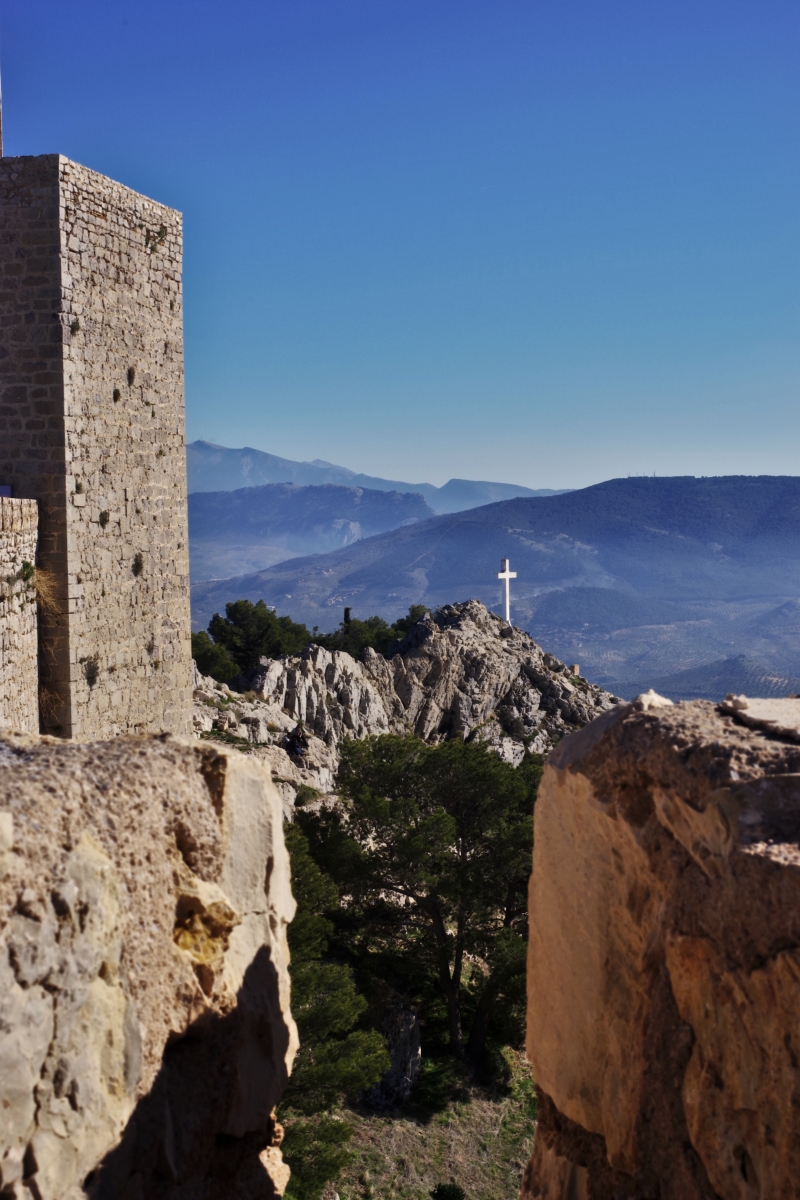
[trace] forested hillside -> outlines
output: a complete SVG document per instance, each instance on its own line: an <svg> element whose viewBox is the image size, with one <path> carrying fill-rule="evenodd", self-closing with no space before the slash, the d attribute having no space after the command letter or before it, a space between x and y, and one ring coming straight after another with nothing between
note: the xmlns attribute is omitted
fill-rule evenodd
<svg viewBox="0 0 800 1200"><path fill-rule="evenodd" d="M289 930L293 1009L302 1045L278 1114L286 1133L282 1150L292 1170L287 1200L387 1195L402 1200L503 1200L517 1192L532 1140L537 1105L523 1053L528 880L532 848L532 814L545 756L562 736L615 707L615 699L570 674L568 667L475 602L431 613L413 610L391 629L378 620L344 622L322 647L305 628L261 605L238 600L210 624L213 638L194 638L202 668L229 675L232 689L200 675L195 692L195 729L203 739L231 743L268 765L283 802L298 912Z"/></svg>

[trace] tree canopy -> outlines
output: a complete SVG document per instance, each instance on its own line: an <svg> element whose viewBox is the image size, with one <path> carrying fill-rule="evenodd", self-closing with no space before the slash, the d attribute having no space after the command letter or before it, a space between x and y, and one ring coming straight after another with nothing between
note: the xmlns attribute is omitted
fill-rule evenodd
<svg viewBox="0 0 800 1200"><path fill-rule="evenodd" d="M205 630L198 633L192 631L191 638L192 656L201 674L212 677L222 683L235 676L239 670L238 666L231 658L224 646L217 644L211 639Z"/></svg>
<svg viewBox="0 0 800 1200"><path fill-rule="evenodd" d="M341 622L337 630L328 634L321 634L316 627L310 632L305 624L295 622L288 616L279 616L261 600L255 603L244 599L227 603L224 617L217 613L211 618L207 632L192 633L192 653L201 672L223 682L237 674L252 670L262 657L274 658L284 654L298 654L313 642L331 650L344 650L359 659L368 645L384 654L393 642L400 641L426 611L423 605L411 605L407 616L390 625L381 617L373 616L363 620L355 618Z"/></svg>
<svg viewBox="0 0 800 1200"><path fill-rule="evenodd" d="M341 622L337 630L329 634L319 634L315 632L313 639L316 643L330 650L340 650L348 652L355 658L359 659L368 646L385 655L392 644L403 639L408 631L414 626L427 610L424 605L411 605L407 615L390 625L381 617L373 616L363 620L355 618Z"/></svg>
<svg viewBox="0 0 800 1200"><path fill-rule="evenodd" d="M380 1033L358 1027L368 1003L357 993L351 969L328 958L329 941L334 926L325 914L339 907L339 894L333 879L321 871L310 855L306 838L296 825L286 825L285 836L291 859L293 892L298 908L287 934L291 953L292 1009L300 1037L300 1048L279 1111L287 1126L283 1149L293 1174L287 1195L290 1200L317 1200L326 1182L337 1175L349 1156L345 1143L350 1135L350 1127L328 1115L346 1097L353 1097L379 1079L389 1065L389 1057Z"/></svg>
<svg viewBox="0 0 800 1200"><path fill-rule="evenodd" d="M295 622L288 616L279 616L261 600L254 604L246 599L227 603L225 618L216 613L209 623L208 629L215 643L224 647L242 673L257 667L260 657L276 657L282 654L297 654L309 644L311 636L305 624Z"/></svg>
<svg viewBox="0 0 800 1200"><path fill-rule="evenodd" d="M522 1008L527 934L527 884L531 864L533 800L542 770L541 758L530 755L517 770L497 758L480 742L466 743L457 739L432 747L414 738L387 735L364 741L343 741L337 786L345 809L298 815L314 857L337 882L345 898L336 933L366 974L380 975L419 1000L428 987L438 994L445 1007L450 1050L458 1059L477 1065L497 1009Z"/></svg>

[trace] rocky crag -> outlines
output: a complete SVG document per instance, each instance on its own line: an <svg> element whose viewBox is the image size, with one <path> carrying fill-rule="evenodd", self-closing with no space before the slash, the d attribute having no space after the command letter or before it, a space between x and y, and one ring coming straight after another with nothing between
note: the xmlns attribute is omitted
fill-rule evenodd
<svg viewBox="0 0 800 1200"><path fill-rule="evenodd" d="M287 926L294 913L280 802L264 766L227 749L163 736L81 744L7 734L0 741L0 1196L12 1200L266 1200L282 1193L289 1174L279 1155L280 1129L273 1118L298 1041L289 1009Z"/></svg>
<svg viewBox="0 0 800 1200"><path fill-rule="evenodd" d="M361 663L345 652L330 652L314 644L301 655L262 660L256 670L224 687L202 676L195 679L194 731L213 737L222 734L252 746L255 754L268 760L288 805L303 785L326 795L332 791L338 761L337 746L343 737L360 738L383 733L414 734L431 743L455 736L479 738L489 744L499 756L517 766L527 752L546 754L564 736L620 703L616 697L570 672L564 663L541 649L525 632L509 626L476 599L427 613L386 658L368 648ZM281 739L301 719L309 736L309 753L301 765L280 748Z"/></svg>
<svg viewBox="0 0 800 1200"><path fill-rule="evenodd" d="M539 1117L534 1154L523 1184L522 1200L613 1200L787 1200L798 1195L800 1133L800 700L730 700L718 707L706 702L676 704L650 693L617 709L562 743L547 763L536 807L530 905L528 1052L539 1089Z"/></svg>

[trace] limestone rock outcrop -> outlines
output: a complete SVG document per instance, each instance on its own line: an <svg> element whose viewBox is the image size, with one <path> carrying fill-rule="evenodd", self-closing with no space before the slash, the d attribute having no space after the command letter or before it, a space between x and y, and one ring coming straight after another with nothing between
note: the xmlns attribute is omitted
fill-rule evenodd
<svg viewBox="0 0 800 1200"><path fill-rule="evenodd" d="M566 734L620 703L615 697L581 678L572 676L564 663L542 650L527 633L509 626L475 599L426 614L387 658L368 648L361 663L345 652L331 652L314 644L301 655L262 660L253 672L230 682L239 695L207 678L195 677L195 731L200 734L216 729L258 746L258 755L269 758L274 773L286 788L296 789L305 784L325 794L331 791L338 763L338 741L391 732L416 735L431 743L452 736L474 736L489 743L500 757L517 765L527 752L546 753ZM280 748L281 739L301 719L310 737L309 754L299 768Z"/></svg>
<svg viewBox="0 0 800 1200"><path fill-rule="evenodd" d="M476 599L426 613L387 659L369 648L361 664L342 652L329 652L313 645L304 656L267 662L251 681L252 689L305 721L317 736L335 741L347 736L359 737L382 732L414 733L428 742L469 733L497 721L497 742L505 735L521 745L529 738L533 748L544 752L570 728L579 727L613 705L614 698L584 680L570 676L564 663L543 651L527 633L510 626Z"/></svg>
<svg viewBox="0 0 800 1200"><path fill-rule="evenodd" d="M288 1172L279 1155L280 1130L273 1118L298 1040L290 1014L286 928L294 913L279 798L263 765L224 748L164 736L85 744L16 735L0 739L0 1195L18 1200L178 1200L260 1200L281 1194Z"/></svg>
<svg viewBox="0 0 800 1200"><path fill-rule="evenodd" d="M800 1156L800 700L750 701L738 696L719 708L705 701L673 705L652 693L610 712L562 742L549 759L536 804L530 906L528 1053L541 1096L534 1154L521 1191L525 1200L594 1200L621 1196L629 1200L787 1200L798 1195Z"/></svg>

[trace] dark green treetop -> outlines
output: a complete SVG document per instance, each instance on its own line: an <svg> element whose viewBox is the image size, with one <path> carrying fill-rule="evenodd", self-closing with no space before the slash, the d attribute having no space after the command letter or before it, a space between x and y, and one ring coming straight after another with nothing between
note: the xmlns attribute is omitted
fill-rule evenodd
<svg viewBox="0 0 800 1200"><path fill-rule="evenodd" d="M257 666L261 656L276 657L282 654L297 654L309 644L311 636L305 624L293 622L289 616L279 616L261 600L254 604L248 600L239 600L226 604L226 617L216 613L210 621L208 629L215 643L224 647L241 672L246 672Z"/></svg>
<svg viewBox="0 0 800 1200"><path fill-rule="evenodd" d="M413 960L408 979L427 970L446 1005L450 1048L456 1057L476 1065L483 1050L492 1013L499 1000L523 993L527 930L527 883L531 867L533 802L541 773L541 759L531 754L517 770L497 758L480 742L466 743L457 739L432 747L414 738L387 735L365 741L342 741L338 785L347 813L331 810L297 816L309 836L314 857L336 879L346 897L354 941L374 955ZM464 988L470 993L469 1029L464 1029Z"/></svg>
<svg viewBox="0 0 800 1200"><path fill-rule="evenodd" d="M359 659L368 645L384 654L392 643L401 640L427 610L421 605L412 605L407 616L390 625L379 616L345 621L332 633L322 635L316 627L310 633L305 624L295 622L288 616L279 616L262 601L239 600L227 604L224 617L218 613L213 616L206 632L192 633L192 652L201 672L223 682L254 668L262 657L274 658L284 654L298 654L313 642L331 650L344 650Z"/></svg>
<svg viewBox="0 0 800 1200"><path fill-rule="evenodd" d="M346 1145L352 1127L329 1114L345 1099L376 1082L390 1065L383 1038L375 1031L357 1028L367 1006L363 997L357 993L351 969L326 958L333 925L325 914L337 908L340 897L335 882L320 870L309 854L307 839L296 825L286 825L285 836L291 858L292 886L298 910L287 934L291 953L292 1009L300 1037L300 1048L278 1113L287 1126L283 1150L292 1171L287 1200L317 1200L328 1180L335 1178L350 1157Z"/></svg>

